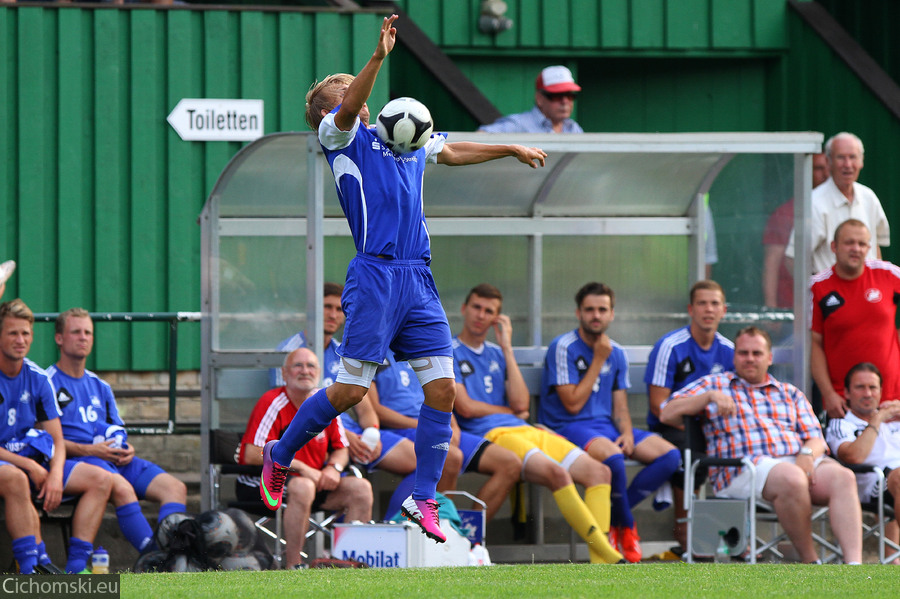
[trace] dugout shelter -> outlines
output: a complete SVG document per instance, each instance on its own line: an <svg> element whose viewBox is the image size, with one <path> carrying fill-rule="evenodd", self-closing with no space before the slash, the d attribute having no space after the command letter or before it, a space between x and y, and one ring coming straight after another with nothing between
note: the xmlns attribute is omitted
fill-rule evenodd
<svg viewBox="0 0 900 599"><path fill-rule="evenodd" d="M731 337L741 325L756 324L769 328L776 343L776 374L806 389L809 347L805 290L809 275L806 236L810 211L811 155L821 151L823 134L814 132L783 133L588 134L573 136L518 134L451 133L449 139L542 146L549 155L545 168L532 170L510 158L459 168L429 164L425 175L424 199L433 253L432 267L453 332L460 328L459 309L470 287L488 281L504 291L504 311L512 317L517 358L534 382L547 345L556 336L575 327L573 294L586 282L599 279L616 292L616 318L609 335L624 346L632 363L630 399L634 425L643 427L647 403L642 370L652 345L662 334L687 322L688 289L711 268L713 277L725 286L729 310L721 331ZM283 355L273 351L280 341L303 329L321 358L322 282L341 282L355 250L336 195L333 179L314 134L306 132L268 134L238 151L219 177L202 211L202 460L207 471L210 429L242 430L256 399L268 388L267 369L281 365ZM761 297L762 235L773 206L795 197L794 223L797 233L793 310L763 310ZM715 231L717 261L708 266L708 235Z"/></svg>

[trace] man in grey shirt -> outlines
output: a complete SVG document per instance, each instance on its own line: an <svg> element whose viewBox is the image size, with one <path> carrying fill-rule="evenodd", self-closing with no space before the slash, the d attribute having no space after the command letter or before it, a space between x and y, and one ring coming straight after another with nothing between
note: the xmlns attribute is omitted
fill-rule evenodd
<svg viewBox="0 0 900 599"><path fill-rule="evenodd" d="M558 65L544 68L536 79L535 106L529 111L505 116L490 124L481 126L478 130L483 132L500 133L584 133L579 124L571 118L576 93L581 91L581 87L575 83L571 71L565 66Z"/></svg>

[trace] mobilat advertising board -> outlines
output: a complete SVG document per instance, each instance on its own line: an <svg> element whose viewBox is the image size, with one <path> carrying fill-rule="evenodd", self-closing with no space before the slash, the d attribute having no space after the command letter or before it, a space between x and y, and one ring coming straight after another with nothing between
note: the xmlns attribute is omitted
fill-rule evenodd
<svg viewBox="0 0 900 599"><path fill-rule="evenodd" d="M470 548L469 540L457 533L445 519L440 523L447 537L447 542L439 544L429 539L412 523L386 524L335 524L332 531L332 556L339 559L360 561L371 567L382 567L386 568L452 566L467 565Z"/></svg>

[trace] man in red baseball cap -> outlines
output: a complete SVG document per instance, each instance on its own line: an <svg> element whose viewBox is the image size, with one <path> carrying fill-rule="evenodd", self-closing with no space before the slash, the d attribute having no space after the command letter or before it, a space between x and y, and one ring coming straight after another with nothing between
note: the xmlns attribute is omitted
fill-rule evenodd
<svg viewBox="0 0 900 599"><path fill-rule="evenodd" d="M514 133L526 132L535 133L583 133L582 128L571 117L577 92L581 92L581 87L575 82L571 72L567 67L560 65L545 67L537 77L535 84L535 104L531 111L504 116L490 124L481 126L478 131L489 132Z"/></svg>

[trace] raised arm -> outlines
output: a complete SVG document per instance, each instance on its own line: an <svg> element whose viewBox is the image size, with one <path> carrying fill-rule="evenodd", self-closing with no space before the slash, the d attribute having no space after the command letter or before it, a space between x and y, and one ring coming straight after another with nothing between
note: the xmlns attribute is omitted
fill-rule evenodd
<svg viewBox="0 0 900 599"><path fill-rule="evenodd" d="M581 380L576 384L556 385L556 391L563 406L570 414L578 414L590 398L596 381L605 362L612 352L611 339L604 333L598 336L593 346L593 355L591 363Z"/></svg>
<svg viewBox="0 0 900 599"><path fill-rule="evenodd" d="M452 166L459 166L482 163L488 161L511 156L533 168L537 168L538 164L543 167L548 154L539 148L522 146L515 144L485 144L474 142L454 142L445 144L442 151L437 156L437 163Z"/></svg>
<svg viewBox="0 0 900 599"><path fill-rule="evenodd" d="M363 68L347 88L340 107L335 115L335 125L344 132L350 130L358 115L365 105L371 93L379 71L385 58L393 49L396 39L396 29L392 26L399 16L393 15L384 18L377 46L372 56Z"/></svg>

